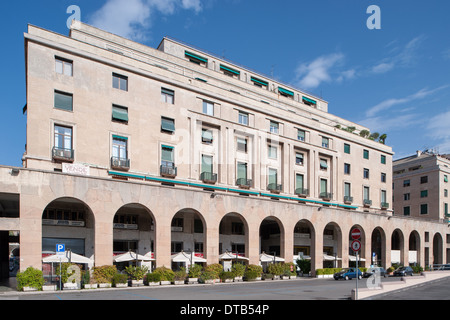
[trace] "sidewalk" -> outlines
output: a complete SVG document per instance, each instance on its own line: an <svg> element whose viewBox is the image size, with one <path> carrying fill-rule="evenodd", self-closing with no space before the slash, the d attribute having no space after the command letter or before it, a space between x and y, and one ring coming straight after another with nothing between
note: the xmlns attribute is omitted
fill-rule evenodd
<svg viewBox="0 0 450 320"><path fill-rule="evenodd" d="M362 288L358 289L358 300L366 299L376 295L380 295L389 292L419 285L429 282L445 278L450 277L450 271L433 271L431 272L422 272L421 276L406 277L402 277L401 281L382 283L378 287L374 288ZM354 288L351 293L351 299L356 301L356 291Z"/></svg>

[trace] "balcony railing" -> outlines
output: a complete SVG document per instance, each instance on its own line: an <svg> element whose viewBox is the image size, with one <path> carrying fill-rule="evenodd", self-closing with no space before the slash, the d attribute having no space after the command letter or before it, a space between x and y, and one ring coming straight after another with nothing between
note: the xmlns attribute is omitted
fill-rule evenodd
<svg viewBox="0 0 450 320"><path fill-rule="evenodd" d="M66 149L57 147L53 147L52 152L52 158L55 160L73 162L74 160L74 150L72 149Z"/></svg>
<svg viewBox="0 0 450 320"><path fill-rule="evenodd" d="M130 159L121 158L115 157L111 157L111 168L121 170L129 170L130 168Z"/></svg>
<svg viewBox="0 0 450 320"><path fill-rule="evenodd" d="M381 208L384 209L388 209L389 207L389 203L385 202L381 202Z"/></svg>
<svg viewBox="0 0 450 320"><path fill-rule="evenodd" d="M309 189L301 188L296 188L295 190L295 194L299 196L300 197L305 197L309 196Z"/></svg>
<svg viewBox="0 0 450 320"><path fill-rule="evenodd" d="M177 176L177 166L176 168L173 162L163 161L162 160L160 168L160 172L161 176L166 177L173 178Z"/></svg>
<svg viewBox="0 0 450 320"><path fill-rule="evenodd" d="M366 199L363 200L363 205L366 207L370 207L372 204L372 200Z"/></svg>
<svg viewBox="0 0 450 320"><path fill-rule="evenodd" d="M242 178L238 178L235 184L241 188L245 189L249 189L252 185L252 180L250 179Z"/></svg>
<svg viewBox="0 0 450 320"><path fill-rule="evenodd" d="M330 201L332 198L333 194L328 192L321 192L319 196L322 200L326 201Z"/></svg>
<svg viewBox="0 0 450 320"><path fill-rule="evenodd" d="M280 193L282 189L282 185L280 184L273 183L269 183L267 189L272 192L275 193Z"/></svg>
<svg viewBox="0 0 450 320"><path fill-rule="evenodd" d="M215 184L217 181L217 175L216 173L206 172L202 172L200 176L200 180L201 180L206 183Z"/></svg>
<svg viewBox="0 0 450 320"><path fill-rule="evenodd" d="M353 197L351 196L344 196L344 203L349 204L351 204L353 201Z"/></svg>

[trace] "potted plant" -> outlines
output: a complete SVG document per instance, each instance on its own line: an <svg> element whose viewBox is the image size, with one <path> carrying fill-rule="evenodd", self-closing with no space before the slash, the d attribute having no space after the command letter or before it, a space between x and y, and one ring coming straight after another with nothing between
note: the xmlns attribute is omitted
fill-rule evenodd
<svg viewBox="0 0 450 320"><path fill-rule="evenodd" d="M112 286L113 276L117 273L117 269L116 266L112 265L107 265L103 266L95 267L93 269L93 278L100 288L108 288Z"/></svg>
<svg viewBox="0 0 450 320"><path fill-rule="evenodd" d="M125 268L126 273L131 276L131 283L132 287L140 286L144 286L143 279L144 277L148 271L148 267L146 266L129 266Z"/></svg>
<svg viewBox="0 0 450 320"><path fill-rule="evenodd" d="M199 282L207 284L214 284L216 280L216 274L214 271L208 270L210 271L204 270L201 274L199 278Z"/></svg>
<svg viewBox="0 0 450 320"><path fill-rule="evenodd" d="M291 262L283 264L283 270L282 279L295 279L296 277L295 267L294 263Z"/></svg>
<svg viewBox="0 0 450 320"><path fill-rule="evenodd" d="M201 265L197 264L191 264L188 271L188 277L187 282L188 284L197 283L200 276L202 272L203 268Z"/></svg>
<svg viewBox="0 0 450 320"><path fill-rule="evenodd" d="M95 289L99 286L98 285L95 281L95 279L90 277L90 272L89 270L82 272L82 287L85 289Z"/></svg>
<svg viewBox="0 0 450 320"><path fill-rule="evenodd" d="M70 263L63 263L56 269L56 274L61 277L61 281L63 285L63 289L68 290L70 290L79 289L81 284L81 269L78 265Z"/></svg>
<svg viewBox="0 0 450 320"><path fill-rule="evenodd" d="M42 271L29 266L25 271L17 273L16 277L17 283L17 290L22 291L38 291L42 290L42 288L45 282Z"/></svg>
<svg viewBox="0 0 450 320"><path fill-rule="evenodd" d="M269 273L273 275L273 280L279 280L282 274L284 273L283 266L281 263L270 263L267 269Z"/></svg>
<svg viewBox="0 0 450 320"><path fill-rule="evenodd" d="M225 283L229 282L233 282L234 277L234 273L231 271L222 271L219 275L221 282L225 282Z"/></svg>
<svg viewBox="0 0 450 320"><path fill-rule="evenodd" d="M147 273L146 280L147 285L152 286L160 285L161 279L161 274L159 273L153 272L151 273Z"/></svg>
<svg viewBox="0 0 450 320"><path fill-rule="evenodd" d="M174 273L173 284L177 285L184 284L187 276L186 269L184 268L180 268L180 270L175 272Z"/></svg>
<svg viewBox="0 0 450 320"><path fill-rule="evenodd" d="M263 273L262 278L262 280L273 280L273 276L274 278L273 274L269 273Z"/></svg>
<svg viewBox="0 0 450 320"><path fill-rule="evenodd" d="M244 280L247 281L261 280L262 271L262 267L258 265L254 265L250 264L251 265L248 265L244 274Z"/></svg>
<svg viewBox="0 0 450 320"><path fill-rule="evenodd" d="M171 284L171 283L173 280L175 275L173 271L170 269L164 266L160 267L159 267L154 270L153 273L159 273L161 277L161 285L166 285Z"/></svg>
<svg viewBox="0 0 450 320"><path fill-rule="evenodd" d="M113 277L113 281L112 279L113 284L116 288L127 287L128 287L128 275L126 274L122 274L118 272L116 272L116 273Z"/></svg>
<svg viewBox="0 0 450 320"><path fill-rule="evenodd" d="M243 280L243 276L246 268L245 265L238 263L234 263L232 267L232 271L234 272L234 281L236 282L241 281Z"/></svg>
<svg viewBox="0 0 450 320"><path fill-rule="evenodd" d="M221 264L216 263L216 264L207 265L205 268L205 271L210 271L214 277L213 279L218 282L220 281L220 274L223 270L223 265Z"/></svg>

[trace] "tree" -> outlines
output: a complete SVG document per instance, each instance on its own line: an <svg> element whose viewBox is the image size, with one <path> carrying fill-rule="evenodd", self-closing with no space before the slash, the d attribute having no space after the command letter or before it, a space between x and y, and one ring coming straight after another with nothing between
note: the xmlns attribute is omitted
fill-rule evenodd
<svg viewBox="0 0 450 320"><path fill-rule="evenodd" d="M381 135L377 132L372 133L369 137L369 139L374 140L379 139L377 138Z"/></svg>
<svg viewBox="0 0 450 320"><path fill-rule="evenodd" d="M383 144L385 144L385 141L387 137L387 134L382 134L379 138L379 142Z"/></svg>
<svg viewBox="0 0 450 320"><path fill-rule="evenodd" d="M370 132L369 131L364 129L365 130L361 130L360 132L360 136L366 138L370 135Z"/></svg>

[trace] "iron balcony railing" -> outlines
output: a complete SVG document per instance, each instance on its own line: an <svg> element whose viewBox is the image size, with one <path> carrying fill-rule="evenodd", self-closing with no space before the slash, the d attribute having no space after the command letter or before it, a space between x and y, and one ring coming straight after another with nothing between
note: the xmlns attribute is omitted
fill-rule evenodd
<svg viewBox="0 0 450 320"><path fill-rule="evenodd" d="M321 192L319 195L319 196L322 200L329 201L332 199L332 193L326 192Z"/></svg>
<svg viewBox="0 0 450 320"><path fill-rule="evenodd" d="M200 176L200 180L201 180L206 183L211 183L213 184L217 182L217 175L216 173L206 172L202 172Z"/></svg>
<svg viewBox="0 0 450 320"><path fill-rule="evenodd" d="M115 169L124 170L128 170L130 167L130 159L114 157L111 157L111 167Z"/></svg>
<svg viewBox="0 0 450 320"><path fill-rule="evenodd" d="M372 204L372 200L366 199L364 199L363 202L364 206L371 206Z"/></svg>
<svg viewBox="0 0 450 320"><path fill-rule="evenodd" d="M277 193L281 192L282 188L282 185L280 184L273 183L269 183L267 189L271 191L272 192L277 192Z"/></svg>
<svg viewBox="0 0 450 320"><path fill-rule="evenodd" d="M351 196L344 196L344 203L352 203L353 201L353 197Z"/></svg>
<svg viewBox="0 0 450 320"><path fill-rule="evenodd" d="M58 147L53 147L52 150L52 158L56 160L71 161L75 160L74 159L74 150L72 149L66 149Z"/></svg>
<svg viewBox="0 0 450 320"><path fill-rule="evenodd" d="M162 161L160 168L160 172L161 176L167 177L171 177L173 178L177 176L177 169L172 162Z"/></svg>
<svg viewBox="0 0 450 320"><path fill-rule="evenodd" d="M252 186L252 180L250 179L242 178L238 178L236 182L236 185L242 188L248 189L249 188Z"/></svg>
<svg viewBox="0 0 450 320"><path fill-rule="evenodd" d="M303 188L296 188L295 190L295 194L302 197L305 197L309 196L309 189Z"/></svg>
<svg viewBox="0 0 450 320"><path fill-rule="evenodd" d="M389 203L385 202L381 202L381 208L384 209L388 209L389 207Z"/></svg>

